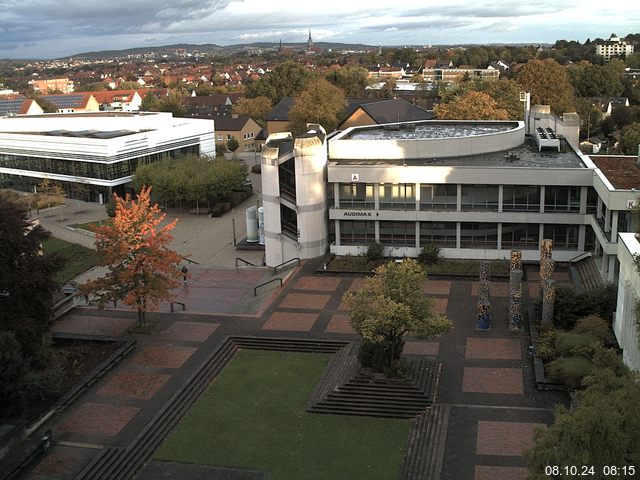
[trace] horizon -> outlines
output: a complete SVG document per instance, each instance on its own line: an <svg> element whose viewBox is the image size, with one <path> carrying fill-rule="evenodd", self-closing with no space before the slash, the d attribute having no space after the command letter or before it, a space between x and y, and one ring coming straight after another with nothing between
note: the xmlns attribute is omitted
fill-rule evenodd
<svg viewBox="0 0 640 480"><path fill-rule="evenodd" d="M575 40L583 43L588 38L608 38L612 32L622 37L637 30L640 23L640 6L633 5L622 11L601 11L601 4L593 0L556 2L541 0L534 5L508 0L504 2L486 2L428 0L419 6L396 6L392 8L380 0L360 1L348 3L327 0L322 5L312 4L299 6L288 0L266 5L259 0L164 0L131 2L119 0L107 3L88 0L81 4L48 0L7 0L9 5L0 12L0 58L7 60L45 60L71 57L82 53L135 48L149 48L175 44L216 44L221 46L240 45L262 42L305 43L310 28L313 41L391 47L437 45L552 44L559 40Z"/></svg>

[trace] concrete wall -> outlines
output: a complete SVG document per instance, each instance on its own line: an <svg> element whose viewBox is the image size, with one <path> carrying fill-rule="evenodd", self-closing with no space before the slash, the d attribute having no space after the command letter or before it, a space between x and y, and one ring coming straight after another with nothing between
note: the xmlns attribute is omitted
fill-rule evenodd
<svg viewBox="0 0 640 480"><path fill-rule="evenodd" d="M613 326L614 332L619 345L623 351L623 359L628 366L636 370L640 370L640 349L636 321L635 304L640 295L640 274L635 269L633 262L633 254L640 254L640 246L633 233L621 233L619 237L617 258L620 264L620 268L618 284L618 295L617 304Z"/></svg>

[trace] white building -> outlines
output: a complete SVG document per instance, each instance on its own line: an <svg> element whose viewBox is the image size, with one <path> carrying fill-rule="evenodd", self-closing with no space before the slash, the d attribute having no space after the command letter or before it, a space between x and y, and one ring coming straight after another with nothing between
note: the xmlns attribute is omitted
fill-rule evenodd
<svg viewBox="0 0 640 480"><path fill-rule="evenodd" d="M633 256L640 255L640 245L634 233L620 233L618 247L618 257L620 268L618 284L618 296L613 329L619 345L623 351L624 362L633 369L640 370L640 342L636 309L636 305L640 298L640 274L635 267Z"/></svg>
<svg viewBox="0 0 640 480"><path fill-rule="evenodd" d="M609 40L604 41L596 44L596 54L603 56L606 61L608 61L613 57L626 57L632 55L634 51L634 45L628 44L623 40L614 35L612 35Z"/></svg>
<svg viewBox="0 0 640 480"><path fill-rule="evenodd" d="M123 195L138 165L186 154L205 155L215 155L214 120L174 118L171 113L156 113L92 112L71 114L49 114L11 117L0 117L0 179L5 186L30 190L45 178L62 183L70 196L78 183L87 187L90 201L105 201L113 190Z"/></svg>

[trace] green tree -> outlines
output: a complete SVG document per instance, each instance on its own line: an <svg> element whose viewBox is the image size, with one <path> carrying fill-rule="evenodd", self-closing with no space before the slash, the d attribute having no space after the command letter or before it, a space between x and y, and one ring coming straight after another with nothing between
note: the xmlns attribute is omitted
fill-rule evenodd
<svg viewBox="0 0 640 480"><path fill-rule="evenodd" d="M634 155L638 154L638 150L640 145L640 123L636 122L628 125L622 129L621 134L620 147L625 154L630 155Z"/></svg>
<svg viewBox="0 0 640 480"><path fill-rule="evenodd" d="M247 97L268 96L274 104L278 103L281 99L285 97L298 95L306 86L312 75L303 65L291 61L287 61L275 68L271 74L266 78L262 78L256 82L254 82L247 87Z"/></svg>
<svg viewBox="0 0 640 480"><path fill-rule="evenodd" d="M549 478L545 473L545 465L591 465L595 467L595 475L588 478L604 480L612 477L603 475L603 467L613 465L621 466L635 465L637 474L637 466L640 461L640 382L638 375L630 373L615 352L608 350L601 350L594 360L596 367L592 375L584 380L588 385L586 389L578 394L577 407L569 410L562 406L557 407L554 424L548 428L537 430L535 434L535 445L525 456L529 468L531 480L545 480Z"/></svg>
<svg viewBox="0 0 640 480"><path fill-rule="evenodd" d="M141 102L140 109L142 111L149 111L147 112L159 111L159 107L160 101L155 94L151 92L147 92Z"/></svg>
<svg viewBox="0 0 640 480"><path fill-rule="evenodd" d="M365 68L357 66L348 66L333 71L327 75L327 80L337 87L341 88L347 97L361 97L365 95L367 86L369 85L368 70Z"/></svg>
<svg viewBox="0 0 640 480"><path fill-rule="evenodd" d="M551 111L555 114L559 114L575 111L574 106L574 92L566 68L551 59L541 60L533 59L528 61L518 73L517 80L523 87L527 91L531 93L531 100L532 104L550 105Z"/></svg>
<svg viewBox="0 0 640 480"><path fill-rule="evenodd" d="M382 86L378 93L379 96L383 98L395 98L396 80L393 78L388 78Z"/></svg>
<svg viewBox="0 0 640 480"><path fill-rule="evenodd" d="M239 147L239 143L237 139L232 136L227 140L226 145L227 149L234 154Z"/></svg>
<svg viewBox="0 0 640 480"><path fill-rule="evenodd" d="M508 114L506 110L498 108L496 102L487 93L471 91L448 102L439 104L434 107L434 113L438 119L473 120L508 120Z"/></svg>
<svg viewBox="0 0 640 480"><path fill-rule="evenodd" d="M289 113L289 124L294 135L306 132L306 123L319 123L329 132L334 130L338 124L338 115L343 111L346 106L346 100L344 94L341 89L333 85L323 78L313 79L294 101L293 105Z"/></svg>
<svg viewBox="0 0 640 480"><path fill-rule="evenodd" d="M38 95L34 94L32 97L38 105L42 108L44 113L58 113L58 106L49 100Z"/></svg>
<svg viewBox="0 0 640 480"><path fill-rule="evenodd" d="M347 292L342 299L350 307L350 325L364 339L363 350L374 348L383 354L382 364L364 366L376 366L382 370L391 369L399 360L404 344L403 338L407 333L419 339L426 339L450 331L453 327L452 322L445 316L434 312L433 301L424 296L422 286L426 278L426 273L420 265L412 259L407 259L400 263L390 262L376 269L374 276L366 279L363 288L356 293Z"/></svg>

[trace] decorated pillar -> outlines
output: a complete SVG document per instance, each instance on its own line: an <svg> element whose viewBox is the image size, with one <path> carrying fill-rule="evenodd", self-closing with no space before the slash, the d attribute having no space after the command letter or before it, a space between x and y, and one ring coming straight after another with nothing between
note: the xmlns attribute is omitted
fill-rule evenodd
<svg viewBox="0 0 640 480"><path fill-rule="evenodd" d="M510 298L509 321L509 329L513 331L521 330L522 326L522 304L521 300L522 296L521 293L513 293Z"/></svg>
<svg viewBox="0 0 640 480"><path fill-rule="evenodd" d="M550 258L545 258L541 260L540 271L540 284L541 292L543 291L546 281L552 279L555 268L555 261Z"/></svg>
<svg viewBox="0 0 640 480"><path fill-rule="evenodd" d="M540 243L540 259L541 261L546 258L550 259L552 256L553 245L553 241L550 239L543 239Z"/></svg>
<svg viewBox="0 0 640 480"><path fill-rule="evenodd" d="M480 261L479 273L480 281L487 280L485 281L490 281L490 263L487 261L482 261L481 263Z"/></svg>
<svg viewBox="0 0 640 480"><path fill-rule="evenodd" d="M488 300L479 300L477 306L477 311L476 330L487 331L491 330L491 306Z"/></svg>
<svg viewBox="0 0 640 480"><path fill-rule="evenodd" d="M541 322L543 326L549 326L553 325L554 311L555 303L556 285L556 281L552 279L544 281L544 286L542 291L543 296L542 309L542 322Z"/></svg>
<svg viewBox="0 0 640 480"><path fill-rule="evenodd" d="M522 251L518 250L512 250L510 256L510 271L517 270L522 270Z"/></svg>

